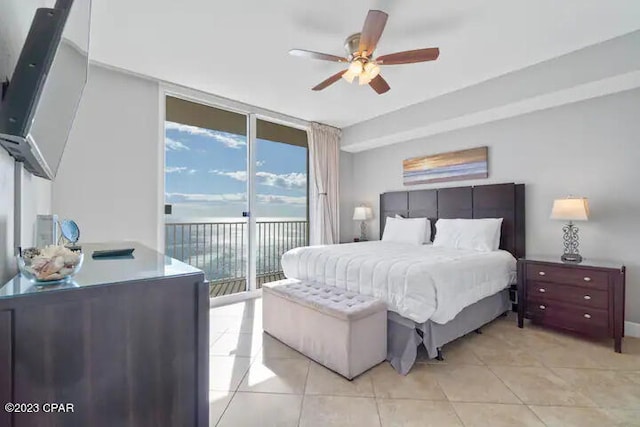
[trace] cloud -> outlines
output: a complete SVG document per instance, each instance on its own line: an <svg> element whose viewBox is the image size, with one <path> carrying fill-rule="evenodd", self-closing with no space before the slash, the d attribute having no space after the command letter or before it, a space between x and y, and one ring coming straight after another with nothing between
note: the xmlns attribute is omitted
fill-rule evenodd
<svg viewBox="0 0 640 427"><path fill-rule="evenodd" d="M165 193L165 198L168 202L177 203L199 202L200 203L218 203L241 202L246 202L246 193L209 194L177 193Z"/></svg>
<svg viewBox="0 0 640 427"><path fill-rule="evenodd" d="M166 137L165 140L165 150L180 151L186 151L191 150L186 145L179 141Z"/></svg>
<svg viewBox="0 0 640 427"><path fill-rule="evenodd" d="M185 171L188 169L185 167L165 167L165 173L180 173Z"/></svg>
<svg viewBox="0 0 640 427"><path fill-rule="evenodd" d="M257 197L258 202L264 204L283 204L302 205L306 205L308 199L304 196L294 197L295 196L272 195L263 195L259 194Z"/></svg>
<svg viewBox="0 0 640 427"><path fill-rule="evenodd" d="M227 147L230 148L238 149L246 145L246 139L242 136L220 131L213 130L167 121L165 124L165 130L174 130L183 133L187 133L191 135L205 136L213 139L221 143Z"/></svg>
<svg viewBox="0 0 640 427"><path fill-rule="evenodd" d="M278 174L267 172L257 172L256 175L260 184L270 186L288 189L302 189L306 188L306 174L300 173Z"/></svg>
<svg viewBox="0 0 640 427"><path fill-rule="evenodd" d="M256 161L256 166L259 167L260 167L266 164L266 161Z"/></svg>
<svg viewBox="0 0 640 427"><path fill-rule="evenodd" d="M231 171L227 172L219 170L210 170L209 172L215 175L222 176L226 176L230 178L234 179L238 181L246 182L247 178L247 172L245 171Z"/></svg>
<svg viewBox="0 0 640 427"><path fill-rule="evenodd" d="M230 148L234 148L238 149L247 144L242 137L226 133L220 132L215 132L213 138L222 143L226 146Z"/></svg>
<svg viewBox="0 0 640 427"><path fill-rule="evenodd" d="M259 184L267 186L276 187L286 189L305 189L307 181L306 174L300 173L276 174L269 172L264 172L258 171L256 175ZM220 176L226 176L236 180L246 182L247 178L247 174L246 171L231 171L211 170L210 173Z"/></svg>
<svg viewBox="0 0 640 427"><path fill-rule="evenodd" d="M165 123L165 130L175 130L179 132L186 133L193 135L198 135L211 136L213 133L213 131L207 129L189 125L167 121Z"/></svg>
<svg viewBox="0 0 640 427"><path fill-rule="evenodd" d="M181 173L194 174L198 171L194 169L190 169L186 167L172 167L169 166L165 167L165 173Z"/></svg>
<svg viewBox="0 0 640 427"><path fill-rule="evenodd" d="M212 203L216 204L231 203L247 203L246 193L207 194L175 193L165 193L165 200L170 203ZM265 204L273 204L306 205L307 201L306 197L302 196L298 197L279 195L260 195L256 195L258 203Z"/></svg>

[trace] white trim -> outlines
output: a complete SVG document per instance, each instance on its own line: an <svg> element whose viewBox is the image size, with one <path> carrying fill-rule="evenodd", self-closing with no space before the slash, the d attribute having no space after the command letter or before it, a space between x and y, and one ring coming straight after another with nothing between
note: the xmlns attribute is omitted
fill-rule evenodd
<svg viewBox="0 0 640 427"><path fill-rule="evenodd" d="M157 176L157 210L158 220L156 241L158 246L157 251L161 253L165 253L165 221L166 217L164 213L165 201L165 164L166 160L165 145L165 130L166 108L165 95L162 90L158 87L158 106L159 112L158 135L158 147L159 151L157 160L159 165Z"/></svg>
<svg viewBox="0 0 640 427"><path fill-rule="evenodd" d="M247 118L247 157L248 161L247 168L247 210L249 211L247 241L248 245L247 270L247 277L248 291L253 291L257 289L256 277L257 273L257 266L256 259L258 254L256 218L254 214L257 199L256 194L256 186L257 182L256 178L257 144L257 118L255 114L249 114Z"/></svg>
<svg viewBox="0 0 640 427"><path fill-rule="evenodd" d="M152 82L158 82L161 80L145 74L136 72L123 68L112 65L99 61L90 58L89 63L90 65L97 66L109 70L114 71L145 80Z"/></svg>
<svg viewBox="0 0 640 427"><path fill-rule="evenodd" d="M210 308L212 308L231 304L248 300L258 298L262 296L262 289L258 289L251 291L243 292L227 295L210 298Z"/></svg>
<svg viewBox="0 0 640 427"><path fill-rule="evenodd" d="M359 152L375 148L439 134L505 119L581 101L634 89L640 87L640 71L634 71L612 77L533 97L494 108L492 108L429 124L428 125L360 141L348 142L341 146L341 150L348 152ZM384 116L380 116L378 120L384 120Z"/></svg>
<svg viewBox="0 0 640 427"><path fill-rule="evenodd" d="M18 248L22 246L22 212L23 190L24 163L14 160L14 184L13 188L14 194L13 227L14 225L13 242L14 256L20 255Z"/></svg>
<svg viewBox="0 0 640 427"><path fill-rule="evenodd" d="M631 337L640 338L640 323L631 322L629 321L625 321L625 336L627 337Z"/></svg>

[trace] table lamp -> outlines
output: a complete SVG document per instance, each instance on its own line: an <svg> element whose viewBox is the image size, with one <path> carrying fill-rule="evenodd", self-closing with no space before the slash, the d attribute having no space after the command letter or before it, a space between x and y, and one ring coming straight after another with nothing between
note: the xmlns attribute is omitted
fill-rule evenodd
<svg viewBox="0 0 640 427"><path fill-rule="evenodd" d="M588 200L585 198L568 197L568 198L554 200L550 219L565 220L569 222L563 228L564 253L561 257L561 261L578 263L582 262L582 257L579 253L579 240L578 233L579 229L573 223L573 221L587 221L589 216L589 209Z"/></svg>
<svg viewBox="0 0 640 427"><path fill-rule="evenodd" d="M366 221L372 218L372 211L370 207L364 206L359 206L355 208L353 218L354 221L361 221L360 229L361 231L360 237L360 241L367 241L366 225Z"/></svg>

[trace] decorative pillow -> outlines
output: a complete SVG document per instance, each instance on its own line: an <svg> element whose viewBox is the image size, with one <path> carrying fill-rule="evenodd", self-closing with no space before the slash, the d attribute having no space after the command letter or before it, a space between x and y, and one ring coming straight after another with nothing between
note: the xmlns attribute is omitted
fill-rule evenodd
<svg viewBox="0 0 640 427"><path fill-rule="evenodd" d="M402 216L396 213L395 218L397 219L411 221L422 221L426 220L426 230L424 239L422 243L425 244L431 244L431 233L432 233L430 220L427 218L405 218Z"/></svg>
<svg viewBox="0 0 640 427"><path fill-rule="evenodd" d="M494 251L499 249L501 230L502 218L485 218L483 219L439 219L436 223L436 235L433 244L435 246L463 249L468 249L485 252Z"/></svg>
<svg viewBox="0 0 640 427"><path fill-rule="evenodd" d="M382 239L382 241L408 243L418 245L422 244L425 236L428 220L425 218L419 218L415 220L399 219L397 218L387 217Z"/></svg>

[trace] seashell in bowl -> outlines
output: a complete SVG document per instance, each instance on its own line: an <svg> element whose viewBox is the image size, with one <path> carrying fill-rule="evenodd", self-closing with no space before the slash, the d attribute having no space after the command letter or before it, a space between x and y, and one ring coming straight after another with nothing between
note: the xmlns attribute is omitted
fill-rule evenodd
<svg viewBox="0 0 640 427"><path fill-rule="evenodd" d="M23 275L36 284L55 284L67 281L77 273L81 267L85 255L80 252L75 252L64 246L48 246L45 248L29 248L23 251L22 256L17 256L18 267L22 275Z"/></svg>

